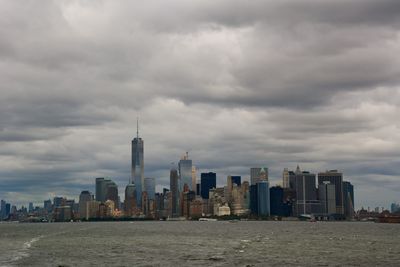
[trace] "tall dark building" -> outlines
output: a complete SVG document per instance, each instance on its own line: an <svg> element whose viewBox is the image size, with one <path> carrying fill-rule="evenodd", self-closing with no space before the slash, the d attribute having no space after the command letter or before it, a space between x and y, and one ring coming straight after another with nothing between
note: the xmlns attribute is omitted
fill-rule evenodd
<svg viewBox="0 0 400 267"><path fill-rule="evenodd" d="M287 210L285 210L285 206L283 201L284 197L284 192L283 188L276 186L270 188L270 211L271 215L276 216L289 216Z"/></svg>
<svg viewBox="0 0 400 267"><path fill-rule="evenodd" d="M87 212L87 202L94 200L92 194L88 191L82 191L79 197L79 206L78 211L79 209L79 217L82 218L86 218Z"/></svg>
<svg viewBox="0 0 400 267"><path fill-rule="evenodd" d="M208 173L201 173L201 197L204 199L209 199L209 190L213 188L216 188L216 173L210 172Z"/></svg>
<svg viewBox="0 0 400 267"><path fill-rule="evenodd" d="M348 218L350 218L354 216L354 187L351 183L347 181L343 181L343 197L344 215Z"/></svg>
<svg viewBox="0 0 400 267"><path fill-rule="evenodd" d="M317 198L316 179L316 175L312 173L305 171L300 170L298 165L295 174L295 179L296 201L296 215L304 214L319 213L320 211L320 204Z"/></svg>
<svg viewBox="0 0 400 267"><path fill-rule="evenodd" d="M116 210L117 209L119 208L119 203L118 188L116 184L112 181L110 181L107 185L106 201L107 200L111 200L114 202Z"/></svg>
<svg viewBox="0 0 400 267"><path fill-rule="evenodd" d="M330 182L330 183L335 185L335 189L336 209L336 213L339 214L344 214L343 193L343 175L336 170L332 170L324 172L318 173L318 184L322 184L325 182Z"/></svg>
<svg viewBox="0 0 400 267"><path fill-rule="evenodd" d="M241 176L231 176L232 184L236 184L238 186L242 185L241 184Z"/></svg>
<svg viewBox="0 0 400 267"><path fill-rule="evenodd" d="M258 215L258 200L257 189L257 185L250 185L250 208L251 214L256 215Z"/></svg>
<svg viewBox="0 0 400 267"><path fill-rule="evenodd" d="M197 183L196 186L196 195L201 195L201 192L200 183Z"/></svg>
<svg viewBox="0 0 400 267"><path fill-rule="evenodd" d="M144 143L143 139L139 137L139 127L137 121L137 136L133 139L131 143L132 147L131 154L131 177L130 184L135 184L137 195L136 193L137 198L136 202L139 208L140 206L141 208L142 192L145 191L144 184Z"/></svg>
<svg viewBox="0 0 400 267"><path fill-rule="evenodd" d="M180 205L179 204L179 198L180 194L179 189L179 182L178 173L176 169L174 167L170 172L170 182L171 202L171 210L172 216L177 216L181 215L179 214L180 208L179 210Z"/></svg>

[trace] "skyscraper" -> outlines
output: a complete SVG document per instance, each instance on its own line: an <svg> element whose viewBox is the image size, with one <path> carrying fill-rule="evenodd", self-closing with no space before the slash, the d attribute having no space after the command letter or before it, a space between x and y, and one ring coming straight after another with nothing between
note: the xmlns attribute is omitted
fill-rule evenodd
<svg viewBox="0 0 400 267"><path fill-rule="evenodd" d="M282 176L283 186L283 188L287 188L291 187L289 185L289 172L288 168L284 168Z"/></svg>
<svg viewBox="0 0 400 267"><path fill-rule="evenodd" d="M297 215L304 214L319 213L320 204L317 199L316 182L316 175L312 173L305 171L301 172L299 166L298 166L295 173L295 187L297 199L296 202L296 209Z"/></svg>
<svg viewBox="0 0 400 267"><path fill-rule="evenodd" d="M251 185L255 185L257 184L259 180L264 180L268 181L268 168L264 167L263 168L257 167L255 167L250 169L250 179Z"/></svg>
<svg viewBox="0 0 400 267"><path fill-rule="evenodd" d="M125 214L128 216L132 216L137 206L136 203L137 199L136 192L136 188L135 184L128 184L125 189L125 199L124 203L125 209Z"/></svg>
<svg viewBox="0 0 400 267"><path fill-rule="evenodd" d="M80 218L86 218L87 210L87 204L88 202L93 200L93 198L92 194L88 191L82 191L79 197L79 214Z"/></svg>
<svg viewBox="0 0 400 267"><path fill-rule="evenodd" d="M354 187L351 183L347 181L343 181L343 199L344 213L347 218L350 218L354 216Z"/></svg>
<svg viewBox="0 0 400 267"><path fill-rule="evenodd" d="M138 207L141 207L142 192L145 190L144 185L144 143L143 139L139 137L139 131L138 120L137 122L137 136L132 141L132 149L131 153L132 157L131 179L130 184L134 183L136 187L137 195L136 193L137 199L137 203Z"/></svg>
<svg viewBox="0 0 400 267"><path fill-rule="evenodd" d="M145 187L145 191L147 192L147 196L149 200L155 200L155 178L150 178L146 177L144 181Z"/></svg>
<svg viewBox="0 0 400 267"><path fill-rule="evenodd" d="M257 187L258 207L258 216L262 216L261 217L270 215L270 200L269 189L269 185L268 181L264 180L262 180L257 183Z"/></svg>
<svg viewBox="0 0 400 267"><path fill-rule="evenodd" d="M322 206L321 212L325 214L332 214L336 213L336 208L335 189L335 185L330 183L331 182L325 182L323 183L318 185L318 191L319 199L321 203L321 208Z"/></svg>
<svg viewBox="0 0 400 267"><path fill-rule="evenodd" d="M210 172L208 173L201 173L201 197L204 199L209 199L209 193L210 189L215 188L216 188L216 173Z"/></svg>
<svg viewBox="0 0 400 267"><path fill-rule="evenodd" d="M189 191L193 191L192 167L192 160L189 159L188 152L186 152L186 153L181 159L178 166L179 170L180 183L179 187L179 191L182 192L185 184L189 186Z"/></svg>
<svg viewBox="0 0 400 267"><path fill-rule="evenodd" d="M343 174L339 172L336 170L331 170L324 172L318 173L318 184L322 184L324 182L329 182L335 185L336 212L338 214L344 214L343 195Z"/></svg>
<svg viewBox="0 0 400 267"><path fill-rule="evenodd" d="M176 169L174 168L172 168L170 172L170 182L171 202L171 215L174 216L179 216L179 194L180 196L179 189L179 182L178 173Z"/></svg>

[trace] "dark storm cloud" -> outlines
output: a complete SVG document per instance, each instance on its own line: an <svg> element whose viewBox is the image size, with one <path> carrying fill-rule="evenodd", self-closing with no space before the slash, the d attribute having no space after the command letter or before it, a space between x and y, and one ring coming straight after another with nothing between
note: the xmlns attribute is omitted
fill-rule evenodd
<svg viewBox="0 0 400 267"><path fill-rule="evenodd" d="M269 166L271 182L279 182L283 167L295 168L299 162L303 169L316 172L328 169L340 169L358 188L358 206L365 202L372 206L385 204L395 196L400 171L396 169L400 138L398 117L400 98L400 32L400 4L396 1L149 1L139 4L131 1L75 1L0 1L0 197L21 204L31 200L37 201L60 194L75 198L80 190L93 190L94 177L113 176L122 191L130 172L130 141L135 134L136 117L140 116L141 134L145 141L145 176L156 177L159 185L168 186L170 162L177 162L184 152L188 150L200 172L217 170L219 183L224 183L228 174L238 174L248 178L250 166ZM380 182L383 191L374 191Z"/></svg>

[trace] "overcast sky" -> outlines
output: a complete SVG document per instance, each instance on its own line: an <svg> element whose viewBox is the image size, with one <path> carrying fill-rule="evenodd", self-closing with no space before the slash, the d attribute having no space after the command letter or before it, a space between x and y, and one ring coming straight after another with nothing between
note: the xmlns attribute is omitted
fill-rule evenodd
<svg viewBox="0 0 400 267"><path fill-rule="evenodd" d="M329 169L338 169L344 173L344 178L355 185L356 208L386 206L400 198L400 0L273 1L197 0L98 1L0 0L0 198L19 205L31 201L39 203L58 194L76 199L82 190L94 190L94 177L110 176L117 182L122 194L130 174L130 143L136 132L136 117L140 116L140 134L145 144L145 176L156 178L158 189L169 185L169 168L187 150L200 172L216 171L219 185L225 184L227 174L240 175L248 179L251 166L267 166L272 184L281 183L282 168L295 169L298 163L302 169L317 173Z"/></svg>

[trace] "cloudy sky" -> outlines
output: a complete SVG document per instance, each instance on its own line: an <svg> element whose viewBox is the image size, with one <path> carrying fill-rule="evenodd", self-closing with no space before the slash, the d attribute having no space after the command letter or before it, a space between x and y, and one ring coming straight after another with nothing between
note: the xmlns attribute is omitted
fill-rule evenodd
<svg viewBox="0 0 400 267"><path fill-rule="evenodd" d="M58 195L77 198L81 190L94 190L94 177L110 176L117 182L122 193L130 175L130 143L136 132L136 117L140 116L140 131L145 143L145 176L157 178L158 188L168 186L170 162L176 162L186 150L200 171L216 171L219 185L225 183L227 173L249 177L249 168L253 166L268 166L272 183L281 183L281 173L284 166L294 170L298 163L303 170L315 172L338 168L355 186L356 207L388 206L392 201L400 201L400 2L396 0L370 1L366 0L304 1L169 0L125 1L90 0L72 1L0 0L0 198L19 205L31 201L38 203Z"/></svg>

